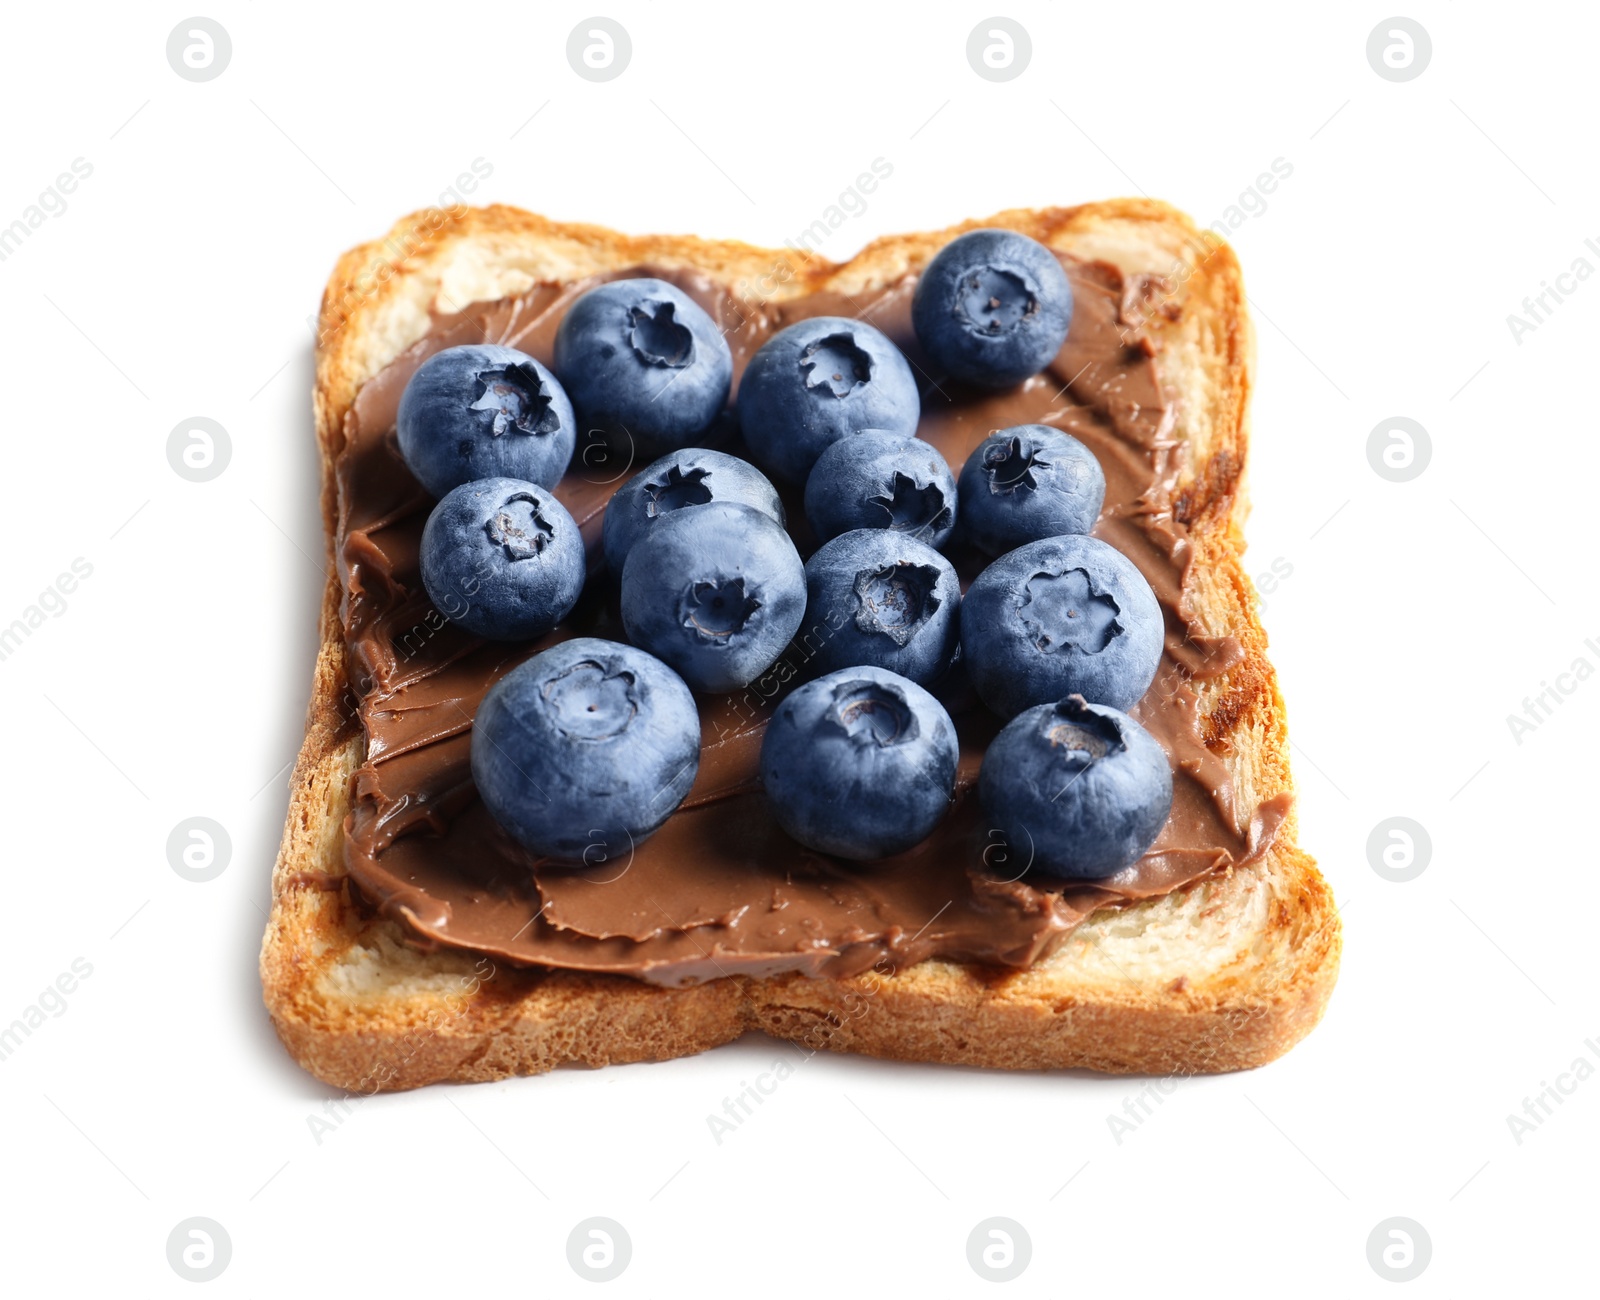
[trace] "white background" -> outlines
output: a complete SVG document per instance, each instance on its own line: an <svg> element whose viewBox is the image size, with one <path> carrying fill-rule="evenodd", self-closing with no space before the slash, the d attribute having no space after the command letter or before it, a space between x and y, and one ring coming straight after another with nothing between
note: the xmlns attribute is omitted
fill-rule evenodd
<svg viewBox="0 0 1600 1300"><path fill-rule="evenodd" d="M634 44L623 76L591 85L567 65L566 36L592 10L568 5L346 6L236 3L206 9L232 36L232 63L204 85L179 78L164 51L182 8L9 6L0 51L0 227L19 217L79 157L93 173L0 267L5 481L0 626L18 616L79 556L94 572L0 667L8 791L0 1025L19 1015L79 957L94 971L0 1068L6 1292L36 1295L94 1281L140 1295L191 1294L165 1259L169 1231L196 1214L223 1224L234 1252L215 1295L323 1294L397 1282L421 1293L591 1294L565 1260L568 1231L591 1214L624 1224L634 1257L609 1294L989 1293L965 1260L968 1232L993 1214L1022 1223L1034 1250L1014 1293L1388 1294L1365 1246L1376 1223L1399 1214L1424 1225L1434 1253L1409 1294L1441 1297L1588 1284L1600 1078L1584 1080L1519 1144L1506 1117L1600 1044L1594 949L1593 730L1600 683L1586 682L1519 745L1505 720L1600 637L1592 546L1598 282L1586 281L1518 343L1505 318L1600 239L1594 148L1594 14L1423 3L1406 11L1432 35L1432 63L1406 84L1380 79L1365 56L1381 7L1009 4L1033 40L1031 66L1004 85L974 75L964 48L987 6L610 4ZM842 259L873 237L999 211L1145 192L1215 221L1280 157L1293 173L1235 233L1259 330L1249 568L1291 567L1264 610L1292 719L1303 834L1345 909L1344 972L1323 1026L1281 1062L1249 1074L1184 1082L1120 1145L1107 1122L1145 1080L994 1073L817 1057L718 1146L705 1118L785 1050L758 1038L693 1059L377 1098L316 1141L308 1123L335 1094L291 1063L262 1010L256 961L312 661L322 575L308 321L336 255L438 197L478 158L493 172L474 197L639 232L683 231L777 245L809 225L878 156L894 173L822 250ZM168 468L167 434L195 414L219 420L232 438L227 472L196 485ZM234 851L219 879L196 885L168 867L167 834L196 814L226 826ZM1425 473L1396 485L1368 465L1368 433L1396 414L1421 422L1434 449ZM1411 883L1383 880L1368 863L1368 833L1395 814L1427 827L1432 860Z"/></svg>

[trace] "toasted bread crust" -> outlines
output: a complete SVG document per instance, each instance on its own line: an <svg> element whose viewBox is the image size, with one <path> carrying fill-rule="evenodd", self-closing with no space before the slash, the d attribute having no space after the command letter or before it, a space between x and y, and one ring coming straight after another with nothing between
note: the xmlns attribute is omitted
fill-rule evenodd
<svg viewBox="0 0 1600 1300"><path fill-rule="evenodd" d="M756 1028L814 1049L1004 1068L1081 1067L1113 1072L1200 1073L1255 1067L1287 1051L1319 1021L1337 976L1341 938L1331 894L1311 858L1296 846L1293 814L1264 859L1156 900L1093 914L1056 955L1029 970L1002 975L939 961L846 979L732 977L685 989L662 989L623 977L499 968L461 952L420 953L404 946L395 924L364 917L345 897L341 831L364 742L346 679L334 546L336 511L332 466L358 388L428 330L429 313L514 294L541 280L561 281L635 265L695 267L747 301L777 301L821 290L865 291L923 264L956 233L981 225L1015 228L1059 250L1166 277L1182 314L1151 327L1162 343L1158 366L1177 407L1189 465L1177 505L1194 545L1189 602L1207 632L1237 636L1246 653L1238 667L1201 687L1210 744L1226 756L1243 807L1291 786L1284 708L1241 560L1252 343L1238 264L1229 248L1159 201L1119 200L1073 208L1007 212L947 230L879 239L846 263L677 236L630 237L597 227L559 224L507 206L417 213L339 260L323 297L314 400L329 574L304 745L297 761L260 964L267 1008L290 1054L320 1080L360 1093L540 1072L565 1063L602 1064L694 1054Z"/></svg>

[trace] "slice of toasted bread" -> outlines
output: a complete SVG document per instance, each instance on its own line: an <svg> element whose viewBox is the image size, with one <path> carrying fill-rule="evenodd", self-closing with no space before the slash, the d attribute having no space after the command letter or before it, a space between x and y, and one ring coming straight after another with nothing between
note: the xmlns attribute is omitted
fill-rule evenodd
<svg viewBox="0 0 1600 1300"><path fill-rule="evenodd" d="M1214 1072L1261 1065L1293 1046L1319 1021L1337 975L1341 932L1330 892L1309 856L1298 848L1292 812L1265 857L1157 899L1095 911L1054 955L1027 970L1003 974L932 960L888 976L727 978L676 990L619 977L505 968L465 953L414 951L394 923L365 917L345 894L342 837L364 741L347 684L336 575L326 589L311 704L273 884L273 906L260 961L266 1004L289 1052L317 1078L359 1093L540 1072L571 1061L595 1065L698 1053L756 1028L811 1048L1005 1068L1084 1067L1111 1072ZM843 265L781 251L681 237L629 237L593 226L561 225L509 207L418 213L340 259L322 300L314 405L331 575L336 508L332 471L346 415L360 386L430 329L431 314L632 265L697 268L746 301L779 300L830 288L858 294L920 267L953 235L977 225L1013 227L1060 251L1163 277L1180 310L1151 321L1163 386L1173 401L1188 463L1178 503L1194 544L1189 603L1206 632L1237 636L1246 654L1229 672L1199 684L1210 744L1226 758L1243 808L1291 787L1284 710L1240 557L1252 344L1238 265L1230 249L1164 203L1122 200L1065 209L1012 211L945 231L880 239Z"/></svg>

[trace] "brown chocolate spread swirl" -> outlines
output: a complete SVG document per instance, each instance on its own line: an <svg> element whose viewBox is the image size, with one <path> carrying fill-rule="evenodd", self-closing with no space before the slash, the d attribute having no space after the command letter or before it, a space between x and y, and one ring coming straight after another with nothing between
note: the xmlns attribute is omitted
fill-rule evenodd
<svg viewBox="0 0 1600 1300"><path fill-rule="evenodd" d="M537 644L484 643L450 624L433 608L419 582L419 539L432 502L401 461L393 431L405 382L429 355L453 344L488 341L514 346L550 364L554 334L566 308L598 280L535 287L523 295L435 318L429 332L363 387L345 421L345 443L335 459L343 623L366 748L346 829L346 864L360 900L401 923L411 943L483 952L515 965L623 974L675 986L731 974L849 976L887 960L898 968L936 957L994 968L1023 968L1051 953L1093 909L1159 895L1264 853L1290 807L1287 793L1241 810L1224 762L1206 746L1193 680L1228 670L1243 656L1237 641L1201 635L1184 599L1191 544L1174 507L1181 453L1155 367L1155 347L1126 308L1147 286L1106 264L1063 258L1077 300L1068 340L1049 369L1005 393L972 393L931 375L910 327L911 275L856 298L829 293L753 308L696 273L642 267L630 272L667 278L699 302L726 332L737 376L766 337L795 320L824 314L864 318L888 334L914 364L923 390L919 436L940 449L954 472L990 430L1031 422L1064 429L1095 451L1108 479L1105 505L1094 533L1122 550L1148 578L1167 616L1167 648L1153 687L1133 712L1170 754L1176 794L1168 824L1144 859L1103 882L1056 882L1027 872L1027 849L994 840L974 797L982 753L1001 723L959 685L945 692L962 743L955 804L939 830L911 851L880 863L848 863L805 850L776 827L757 781L759 747L770 710L808 672L808 627L769 673L741 693L700 697L703 751L697 778L681 808L642 844L596 844L581 865L538 861L499 830L475 792L468 762L472 719L482 695L504 673L553 640L580 634L623 640L614 585L599 559L600 524L608 495L638 466L584 438L556 494L580 523L590 558L590 582L567 623ZM742 455L730 417L706 441ZM789 520L803 554L813 547L795 499ZM968 582L983 562L957 552L952 557Z"/></svg>

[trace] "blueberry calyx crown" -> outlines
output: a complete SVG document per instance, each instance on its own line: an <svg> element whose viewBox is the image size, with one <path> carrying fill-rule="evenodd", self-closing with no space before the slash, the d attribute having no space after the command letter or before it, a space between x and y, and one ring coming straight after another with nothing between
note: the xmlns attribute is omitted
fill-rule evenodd
<svg viewBox="0 0 1600 1300"><path fill-rule="evenodd" d="M1081 568L1069 568L1060 572L1040 571L1028 579L1017 607L1020 620L1035 648L1044 653L1078 651L1090 654L1102 652L1124 629L1118 617L1122 611L1113 596L1099 589L1087 571Z"/></svg>
<svg viewBox="0 0 1600 1300"><path fill-rule="evenodd" d="M693 628L702 638L714 643L723 643L742 632L762 603L754 591L747 592L743 576L729 579L694 582L684 594L682 608L684 626Z"/></svg>
<svg viewBox="0 0 1600 1300"><path fill-rule="evenodd" d="M1035 471L1050 468L1051 462L1043 459L1042 451L1020 436L1012 436L1007 442L993 444L984 450L983 467L992 494L999 495L1036 490L1040 482Z"/></svg>
<svg viewBox="0 0 1600 1300"><path fill-rule="evenodd" d="M872 359L848 333L840 332L814 341L801 352L799 364L808 391L822 391L838 398L848 396L857 387L871 381Z"/></svg>
<svg viewBox="0 0 1600 1300"><path fill-rule="evenodd" d="M685 472L680 465L674 463L660 480L646 484L644 488L646 518L652 519L677 509L712 502L713 494L706 482L710 472L703 468L693 468Z"/></svg>
<svg viewBox="0 0 1600 1300"><path fill-rule="evenodd" d="M585 659L567 667L543 681L541 694L548 707L550 720L564 735L575 740L598 741L610 739L625 732L639 711L638 684L633 673L594 659Z"/></svg>
<svg viewBox="0 0 1600 1300"><path fill-rule="evenodd" d="M536 558L554 537L554 527L540 512L536 498L526 493L517 493L508 498L485 524L485 530L492 544L503 548L508 559L517 561Z"/></svg>
<svg viewBox="0 0 1600 1300"><path fill-rule="evenodd" d="M1072 694L1057 703L1045 722L1044 733L1051 746L1066 767L1077 769L1085 768L1097 760L1125 751L1127 746L1118 720L1090 709L1082 695Z"/></svg>
<svg viewBox="0 0 1600 1300"><path fill-rule="evenodd" d="M902 692L890 685L866 680L848 680L835 687L830 718L853 741L861 745L874 745L883 748L908 742L918 735L918 723Z"/></svg>
<svg viewBox="0 0 1600 1300"><path fill-rule="evenodd" d="M862 633L884 635L900 647L906 646L942 603L935 591L940 572L933 566L901 563L882 568L868 568L858 571L854 586L856 605L855 624Z"/></svg>
<svg viewBox="0 0 1600 1300"><path fill-rule="evenodd" d="M948 518L950 510L945 494L937 483L919 486L915 479L895 470L887 490L869 499L871 503L882 507L890 519L889 530L919 532L940 527Z"/></svg>
<svg viewBox="0 0 1600 1300"><path fill-rule="evenodd" d="M526 366L515 364L479 371L476 377L483 390L470 410L492 412L490 434L498 438L513 429L526 434L545 435L559 431L560 420L552 405L552 396L538 375Z"/></svg>
<svg viewBox="0 0 1600 1300"><path fill-rule="evenodd" d="M989 265L971 267L962 275L954 302L954 311L972 333L987 337L998 337L1012 332L1039 310L1037 289L1025 275L1014 269Z"/></svg>
<svg viewBox="0 0 1600 1300"><path fill-rule="evenodd" d="M690 364L694 358L694 340L690 329L675 319L675 303L648 300L628 308L628 342L635 352L646 364L679 369Z"/></svg>

